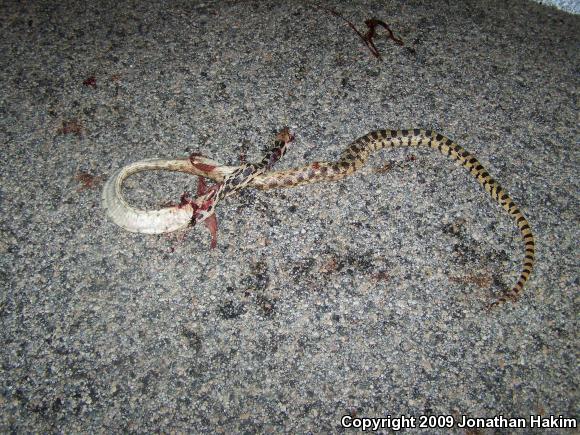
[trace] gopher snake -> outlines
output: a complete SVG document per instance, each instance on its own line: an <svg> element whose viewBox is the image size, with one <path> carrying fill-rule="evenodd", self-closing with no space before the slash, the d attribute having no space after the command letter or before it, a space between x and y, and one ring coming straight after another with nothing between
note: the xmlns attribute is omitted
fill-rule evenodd
<svg viewBox="0 0 580 435"><path fill-rule="evenodd" d="M435 131L421 129L399 130L377 130L361 137L349 145L335 162L314 162L302 167L278 171L271 171L273 164L284 155L287 146L293 139L287 128L278 134L274 146L259 163L236 166L226 166L195 153L188 158L172 160L152 159L139 161L117 171L105 184L103 194L103 205L109 217L117 224L130 231L153 234L173 231L214 217L215 207L222 199L245 187L251 187L263 190L296 186L318 182L339 180L352 174L363 166L371 153L386 147L412 147L423 146L433 148L467 169L497 203L505 209L519 228L524 243L525 255L522 270L516 284L490 306L495 306L518 298L533 269L535 257L535 242L529 223L505 190L490 175L474 156L456 143ZM132 174L149 170L165 170L183 172L211 179L217 183L204 193L193 200L182 198L181 204L156 210L140 210L130 206L122 199L121 190L123 181Z"/></svg>

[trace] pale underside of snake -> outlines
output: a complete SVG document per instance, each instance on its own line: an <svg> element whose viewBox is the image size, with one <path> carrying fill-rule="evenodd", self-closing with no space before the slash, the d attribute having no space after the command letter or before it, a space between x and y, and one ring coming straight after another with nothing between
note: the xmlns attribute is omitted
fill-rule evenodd
<svg viewBox="0 0 580 435"><path fill-rule="evenodd" d="M489 306L497 306L509 300L515 301L521 293L533 269L535 258L535 242L529 223L505 190L491 177L487 171L472 154L448 138L434 131L421 129L397 130L379 130L366 134L350 144L341 154L338 160L333 162L314 162L301 167L277 171L271 170L274 163L285 154L287 145L294 139L286 127L277 136L274 146L259 163L248 163L238 166L226 166L195 153L188 158L170 160L164 159L151 159L139 161L122 168L110 177L103 189L103 207L111 220L128 231L152 234L171 232L203 221L215 223L215 207L222 199L244 188L249 187L263 190L298 186L312 183L339 180L352 174L363 166L371 153L387 147L428 147L438 151L466 169L495 201L511 216L520 230L525 250L523 266L519 278L513 286ZM216 183L212 187L199 189L197 198L191 199L184 194L180 204L155 210L142 210L131 206L123 199L121 190L124 180L136 172L162 170L182 172L211 179Z"/></svg>

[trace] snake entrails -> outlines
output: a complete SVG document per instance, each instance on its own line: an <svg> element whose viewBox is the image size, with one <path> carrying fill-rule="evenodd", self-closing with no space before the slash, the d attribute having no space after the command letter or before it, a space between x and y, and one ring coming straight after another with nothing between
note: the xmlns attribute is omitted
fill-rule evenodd
<svg viewBox="0 0 580 435"><path fill-rule="evenodd" d="M371 153L387 147L412 147L423 146L433 148L467 169L497 203L503 207L515 222L521 233L525 250L523 266L519 277L513 287L491 304L493 306L518 299L533 269L535 258L535 242L529 223L509 195L470 152L446 137L434 131L421 129L397 130L378 130L362 136L349 145L335 162L314 162L301 167L277 171L270 170L274 163L284 155L287 146L293 139L287 128L279 133L273 147L259 163L249 163L238 166L226 166L205 157L194 154L188 158L171 160L152 159L136 162L121 169L108 180L103 190L103 205L109 217L116 223L129 231L154 234L173 231L206 220L214 215L216 206L222 199L247 186L264 190L296 186L318 182L339 180L352 174L363 166ZM133 173L150 170L168 170L188 173L212 179L217 183L205 193L192 200L183 201L178 205L157 210L142 210L129 206L121 196L122 182Z"/></svg>

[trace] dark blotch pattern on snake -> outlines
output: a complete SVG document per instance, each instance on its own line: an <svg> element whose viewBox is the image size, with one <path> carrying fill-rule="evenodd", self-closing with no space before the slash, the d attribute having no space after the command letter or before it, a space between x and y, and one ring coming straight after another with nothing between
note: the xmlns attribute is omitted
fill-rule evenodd
<svg viewBox="0 0 580 435"><path fill-rule="evenodd" d="M519 297L533 270L535 258L535 246L534 237L528 221L508 194L471 153L448 138L434 131L421 129L397 130L378 130L362 136L348 146L335 162L314 162L301 167L277 171L271 170L274 163L284 155L287 146L293 139L287 128L278 133L274 146L259 163L250 163L235 167L224 165L194 153L189 159L166 160L156 159L140 161L122 168L107 181L103 193L103 203L108 215L114 222L130 231L148 233L162 233L186 227L193 220L198 223L214 215L217 204L224 198L246 187L258 188L262 190L291 187L314 183L339 180L352 174L362 167L373 152L390 147L428 147L438 151L466 169L495 201L511 216L520 230L524 245L524 260L520 275L513 287L490 305L496 306ZM166 170L184 172L212 179L217 183L208 192L185 204L156 210L141 210L128 205L121 196L121 187L124 179L135 173L148 170Z"/></svg>

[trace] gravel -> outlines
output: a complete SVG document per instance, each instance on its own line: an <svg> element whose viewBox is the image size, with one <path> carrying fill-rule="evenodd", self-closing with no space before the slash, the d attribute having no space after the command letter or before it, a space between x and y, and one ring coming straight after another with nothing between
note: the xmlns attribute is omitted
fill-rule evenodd
<svg viewBox="0 0 580 435"><path fill-rule="evenodd" d="M461 418L523 418L528 426L519 433L534 433L529 416L578 418L579 135L578 126L579 17L528 1L323 2L364 31L365 18L384 19L404 45L396 45L380 27L374 40L382 59L375 58L344 20L305 1L223 2L5 2L1 9L0 176L0 433L156 432L259 433L342 432L341 417L453 416L453 432L462 433ZM538 264L521 299L488 313L484 307L517 279L523 254L519 233L507 214L488 197L466 171L427 149L380 151L357 175L339 182L269 192L245 191L219 205L219 247L209 250L210 233L202 227L177 234L155 236L127 233L106 219L100 204L102 182L118 167L143 158L184 156L196 150L225 164L236 164L242 152L257 161L278 131L287 124L297 137L278 168L335 158L352 140L377 128L431 128L445 134L476 154L528 217L537 238ZM146 173L130 178L125 192L131 203L156 207L196 188L196 180L182 174ZM445 433L445 428L416 429L418 433Z"/></svg>

